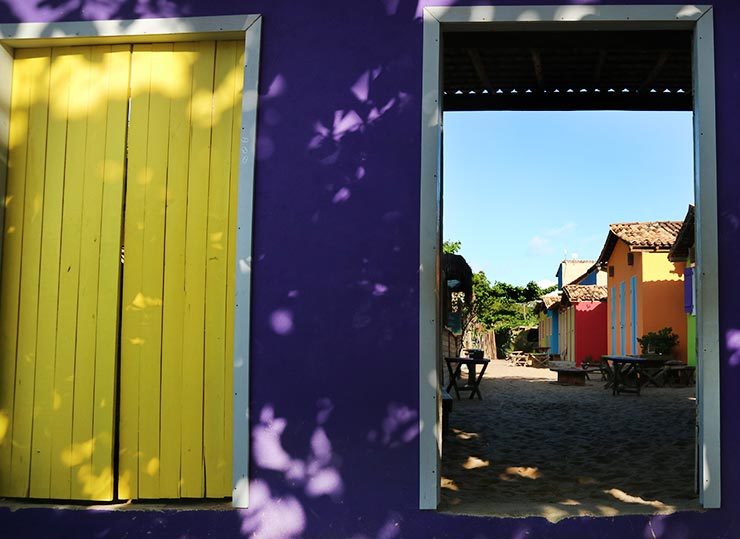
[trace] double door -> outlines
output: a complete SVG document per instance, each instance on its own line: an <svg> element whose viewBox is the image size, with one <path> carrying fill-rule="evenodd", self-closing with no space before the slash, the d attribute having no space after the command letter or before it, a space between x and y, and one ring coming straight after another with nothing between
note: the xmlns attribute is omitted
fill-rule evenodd
<svg viewBox="0 0 740 539"><path fill-rule="evenodd" d="M243 74L243 41L91 46L17 50L13 67L9 159L0 267L0 496L52 499L102 500L138 498L223 497L231 494L232 357L238 148Z"/></svg>

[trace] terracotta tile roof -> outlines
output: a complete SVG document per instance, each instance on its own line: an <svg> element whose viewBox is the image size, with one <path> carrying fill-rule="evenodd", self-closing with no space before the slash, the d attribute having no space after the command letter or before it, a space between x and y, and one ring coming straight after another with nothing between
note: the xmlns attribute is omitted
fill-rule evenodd
<svg viewBox="0 0 740 539"><path fill-rule="evenodd" d="M694 205L690 205L675 242L669 252L668 258L672 261L684 261L688 259L690 249L695 245L695 234L694 219L695 209Z"/></svg>
<svg viewBox="0 0 740 539"><path fill-rule="evenodd" d="M556 294L542 296L543 304L544 302L545 307L549 309L552 306L559 302L561 298L561 294L560 293Z"/></svg>
<svg viewBox="0 0 740 539"><path fill-rule="evenodd" d="M674 242L682 225L682 221L658 221L656 222L622 223L610 225L610 229L618 238L624 240L631 248L665 250L670 249Z"/></svg>
<svg viewBox="0 0 740 539"><path fill-rule="evenodd" d="M599 285L567 285L563 287L563 295L564 303L588 302L607 301L607 287Z"/></svg>
<svg viewBox="0 0 740 539"><path fill-rule="evenodd" d="M608 261L618 239L624 241L631 249L640 250L668 251L674 243L682 225L682 221L655 221L649 222L616 223L610 225L610 231L604 246L596 264L604 264Z"/></svg>
<svg viewBox="0 0 740 539"><path fill-rule="evenodd" d="M547 310L556 307L561 300L562 296L562 292L556 291L558 292L552 292L545 295L541 296L535 307L535 312Z"/></svg>

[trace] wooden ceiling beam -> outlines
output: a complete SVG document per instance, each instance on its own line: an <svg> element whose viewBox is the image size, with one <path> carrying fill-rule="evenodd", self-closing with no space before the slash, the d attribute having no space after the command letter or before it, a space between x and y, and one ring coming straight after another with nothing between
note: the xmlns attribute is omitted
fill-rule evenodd
<svg viewBox="0 0 740 539"><path fill-rule="evenodd" d="M599 50L599 54L594 69L593 82L594 86L598 87L601 80L602 71L606 60L607 54L606 50L602 48Z"/></svg>
<svg viewBox="0 0 740 539"><path fill-rule="evenodd" d="M524 92L497 94L448 94L443 96L443 110L448 111L516 110L523 111L614 110L685 111L692 110L693 103L691 93L680 94L646 93L631 92L627 94L602 92L597 94L592 92L584 94L578 92L570 93L543 93L538 90L530 94Z"/></svg>
<svg viewBox="0 0 740 539"><path fill-rule="evenodd" d="M655 63L641 85L640 84L639 90L641 91L649 87L658 76L666 63L670 56L670 50L665 49L660 52Z"/></svg>
<svg viewBox="0 0 740 539"><path fill-rule="evenodd" d="M530 49L532 60L534 72L539 88L543 89L545 85L544 82L543 68L540 53L538 49Z"/></svg>
<svg viewBox="0 0 740 539"><path fill-rule="evenodd" d="M483 87L489 91L493 91L493 85L488 77L487 72L477 49L469 48L468 47L467 52L475 71Z"/></svg>

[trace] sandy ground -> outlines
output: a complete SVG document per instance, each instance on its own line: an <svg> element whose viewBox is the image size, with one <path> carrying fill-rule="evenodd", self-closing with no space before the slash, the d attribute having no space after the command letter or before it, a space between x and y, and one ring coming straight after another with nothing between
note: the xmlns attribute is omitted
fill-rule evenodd
<svg viewBox="0 0 740 539"><path fill-rule="evenodd" d="M583 386L562 386L555 382L557 375L547 369L508 366L502 361L493 360L481 385L483 400L455 400L450 418L450 431L444 442L442 473L442 511L467 514L510 516L542 516L553 521L580 515L608 516L642 513L667 513L679 510L700 509L694 491L694 469L695 409L694 388L645 388L640 396L625 394L614 397L596 374Z"/></svg>

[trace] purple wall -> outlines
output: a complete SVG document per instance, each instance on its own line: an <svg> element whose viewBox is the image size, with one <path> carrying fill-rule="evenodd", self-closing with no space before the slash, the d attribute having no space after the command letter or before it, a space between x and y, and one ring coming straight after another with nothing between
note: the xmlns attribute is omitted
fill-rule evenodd
<svg viewBox="0 0 740 539"><path fill-rule="evenodd" d="M554 525L540 519L511 520L456 517L418 510L418 440L415 428L418 405L418 249L421 56L422 29L416 0L310 1L181 0L0 0L0 22L260 13L264 15L255 210L252 389L254 460L251 472L253 509L247 512L97 512L81 510L0 509L0 537L146 537L236 537L260 530L259 537L283 537L294 531L306 537L555 538L642 538L737 537L740 533L740 466L733 457L740 449L740 423L732 415L740 406L740 392L735 392L740 374L740 280L735 277L740 224L740 134L740 2L721 0L715 3L720 255L720 307L722 339L723 510L658 517L631 517L567 520Z"/></svg>

